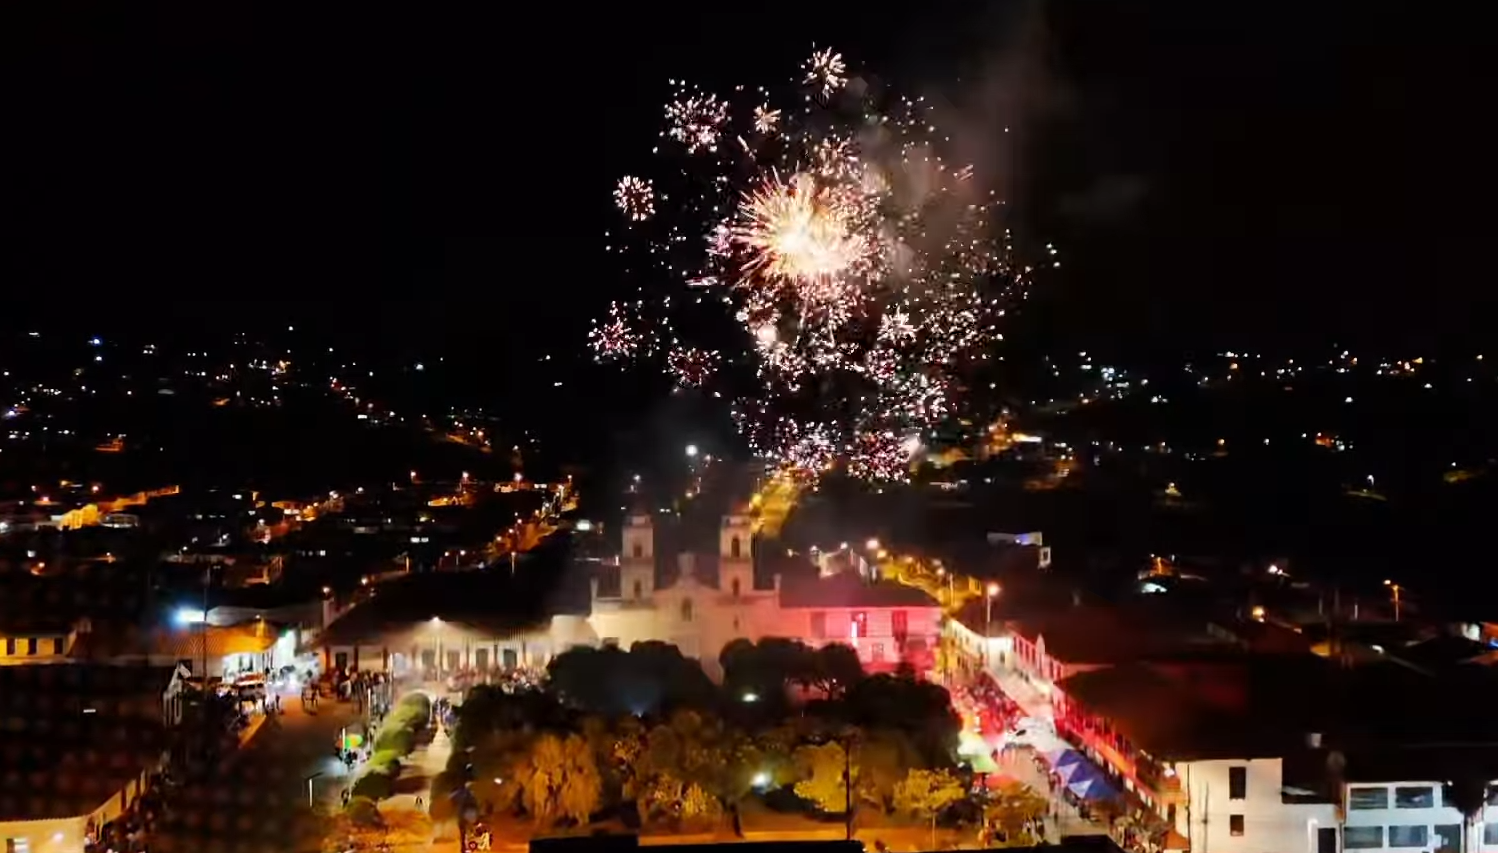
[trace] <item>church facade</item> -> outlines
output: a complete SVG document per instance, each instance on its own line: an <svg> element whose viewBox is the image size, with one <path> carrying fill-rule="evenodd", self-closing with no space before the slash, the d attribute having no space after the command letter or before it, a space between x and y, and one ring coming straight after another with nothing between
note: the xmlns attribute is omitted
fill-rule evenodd
<svg viewBox="0 0 1498 853"><path fill-rule="evenodd" d="M938 603L920 590L887 581L869 580L855 570L793 577L776 574L767 586L756 585L754 530L750 517L733 513L720 520L717 554L677 553L669 571L660 572L654 524L648 515L630 516L623 527L618 558L592 578L587 616L556 615L523 632L454 617L433 618L406 626L381 625L378 629L339 631L342 618L332 623L322 646L324 668L403 672L417 670L447 675L465 671L545 666L553 656L576 646L616 646L626 649L643 640L674 644L686 657L698 659L711 677L720 676L719 654L732 640L774 637L799 640L815 647L838 642L854 648L867 671L891 670L905 663L924 675L933 669L943 619Z"/></svg>
<svg viewBox="0 0 1498 853"><path fill-rule="evenodd" d="M649 515L629 517L622 532L617 589L606 589L600 579L593 580L591 612L587 620L599 644L626 647L642 640L672 642L685 656L698 658L709 673L717 676L719 652L734 639L795 638L815 647L839 641L855 649L867 670L876 671L908 663L920 673L932 669L942 616L938 603L919 590L889 582L869 581L852 571L817 577L784 578L777 573L768 589L755 586L754 533L749 517L735 514L722 518L715 572L697 554L676 554L675 575L658 584L654 529Z"/></svg>

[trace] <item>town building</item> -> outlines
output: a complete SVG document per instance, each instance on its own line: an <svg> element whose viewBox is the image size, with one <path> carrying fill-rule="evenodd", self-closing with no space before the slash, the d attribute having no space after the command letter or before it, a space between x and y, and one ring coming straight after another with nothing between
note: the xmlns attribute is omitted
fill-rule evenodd
<svg viewBox="0 0 1498 853"><path fill-rule="evenodd" d="M697 658L711 675L719 674L718 654L733 639L794 638L815 646L841 642L855 649L867 670L890 670L905 662L924 673L934 667L934 655L942 624L939 604L920 590L887 581L869 580L852 570L832 574L774 575L768 588L756 585L753 526L748 515L730 514L721 519L717 556L676 554L678 573L672 583L656 586L655 532L649 515L630 516L623 531L616 586L601 578L594 581L588 622L600 644L628 647L637 641L656 640L674 643L685 656Z"/></svg>
<svg viewBox="0 0 1498 853"><path fill-rule="evenodd" d="M1320 710L1296 701L1297 686L1310 684L1322 662L1312 657L1265 660L1208 656L1169 663L1134 663L1076 673L1060 683L1065 700L1056 719L1056 729L1103 771L1111 784L1145 809L1168 831L1166 849L1209 850L1224 853L1336 853L1339 827L1338 792L1325 775L1302 777L1295 771L1308 765L1294 759L1319 746Z"/></svg>
<svg viewBox="0 0 1498 853"><path fill-rule="evenodd" d="M296 632L261 620L247 624L225 627L201 624L181 624L161 628L149 634L142 648L113 649L105 655L95 654L90 657L122 664L140 664L171 668L182 667L192 677L230 681L239 676L257 674L291 665L296 661Z"/></svg>
<svg viewBox="0 0 1498 853"><path fill-rule="evenodd" d="M399 672L409 668L445 672L543 666L554 656L574 646L629 646L642 641L670 642L716 677L721 649L735 639L796 638L816 647L835 642L850 645L870 671L891 670L905 662L924 674L932 669L941 628L939 603L917 589L848 572L822 577L809 567L804 575L775 573L768 584L757 583L753 528L749 516L734 514L723 517L718 532L719 554L658 554L654 528L649 515L630 516L622 530L620 556L609 564L593 563L586 607L582 613L554 615L539 621L470 614L455 598L429 605L432 616L421 617L405 603L379 597L332 620L321 642L325 667ZM674 558L674 572L660 572L660 565L669 556Z"/></svg>
<svg viewBox="0 0 1498 853"><path fill-rule="evenodd" d="M146 790L153 773L161 766L166 751L164 700L175 670L168 668L74 664L69 666L31 665L0 667L0 718L7 722L0 736L0 841L4 850L31 853L74 853L87 849L109 823L124 814Z"/></svg>

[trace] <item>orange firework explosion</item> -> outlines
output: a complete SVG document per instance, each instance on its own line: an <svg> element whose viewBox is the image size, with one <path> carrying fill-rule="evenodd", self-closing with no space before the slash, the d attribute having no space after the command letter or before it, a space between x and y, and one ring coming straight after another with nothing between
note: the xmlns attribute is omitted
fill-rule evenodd
<svg viewBox="0 0 1498 853"><path fill-rule="evenodd" d="M761 187L745 195L740 206L742 225L734 231L733 238L753 255L744 268L746 274L802 285L825 284L843 274L859 261L865 250L864 241L855 233L847 207L830 188L818 186L813 176L801 173L786 182L773 173Z"/></svg>

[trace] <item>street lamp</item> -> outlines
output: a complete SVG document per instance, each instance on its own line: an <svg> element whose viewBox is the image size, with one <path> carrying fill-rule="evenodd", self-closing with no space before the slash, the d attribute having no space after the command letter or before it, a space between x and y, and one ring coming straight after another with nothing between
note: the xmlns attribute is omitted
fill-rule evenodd
<svg viewBox="0 0 1498 853"><path fill-rule="evenodd" d="M1396 622L1401 621L1401 592L1403 588L1400 584L1395 583L1388 579L1384 579L1383 584L1391 590L1394 618Z"/></svg>
<svg viewBox="0 0 1498 853"><path fill-rule="evenodd" d="M688 444L685 448L685 455L690 458L694 458L698 456L699 452L697 445L693 444Z"/></svg>
<svg viewBox="0 0 1498 853"><path fill-rule="evenodd" d="M991 629L992 607L993 602L1002 589L996 582L990 582L985 589L985 624L984 647L985 668L991 668L990 650L991 644Z"/></svg>
<svg viewBox="0 0 1498 853"><path fill-rule="evenodd" d="M305 777L307 793L308 805L309 809L315 809L314 787L313 783L316 778L320 777L324 774L320 771Z"/></svg>

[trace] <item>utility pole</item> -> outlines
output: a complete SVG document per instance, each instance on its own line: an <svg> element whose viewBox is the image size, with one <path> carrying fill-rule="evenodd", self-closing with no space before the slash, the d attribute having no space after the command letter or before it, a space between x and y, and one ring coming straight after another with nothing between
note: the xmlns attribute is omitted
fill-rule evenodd
<svg viewBox="0 0 1498 853"><path fill-rule="evenodd" d="M208 563L204 570L201 623L202 648L201 659L204 696L206 700L208 683L208 655L209 629L207 616L209 608L209 599L212 567L212 563Z"/></svg>

